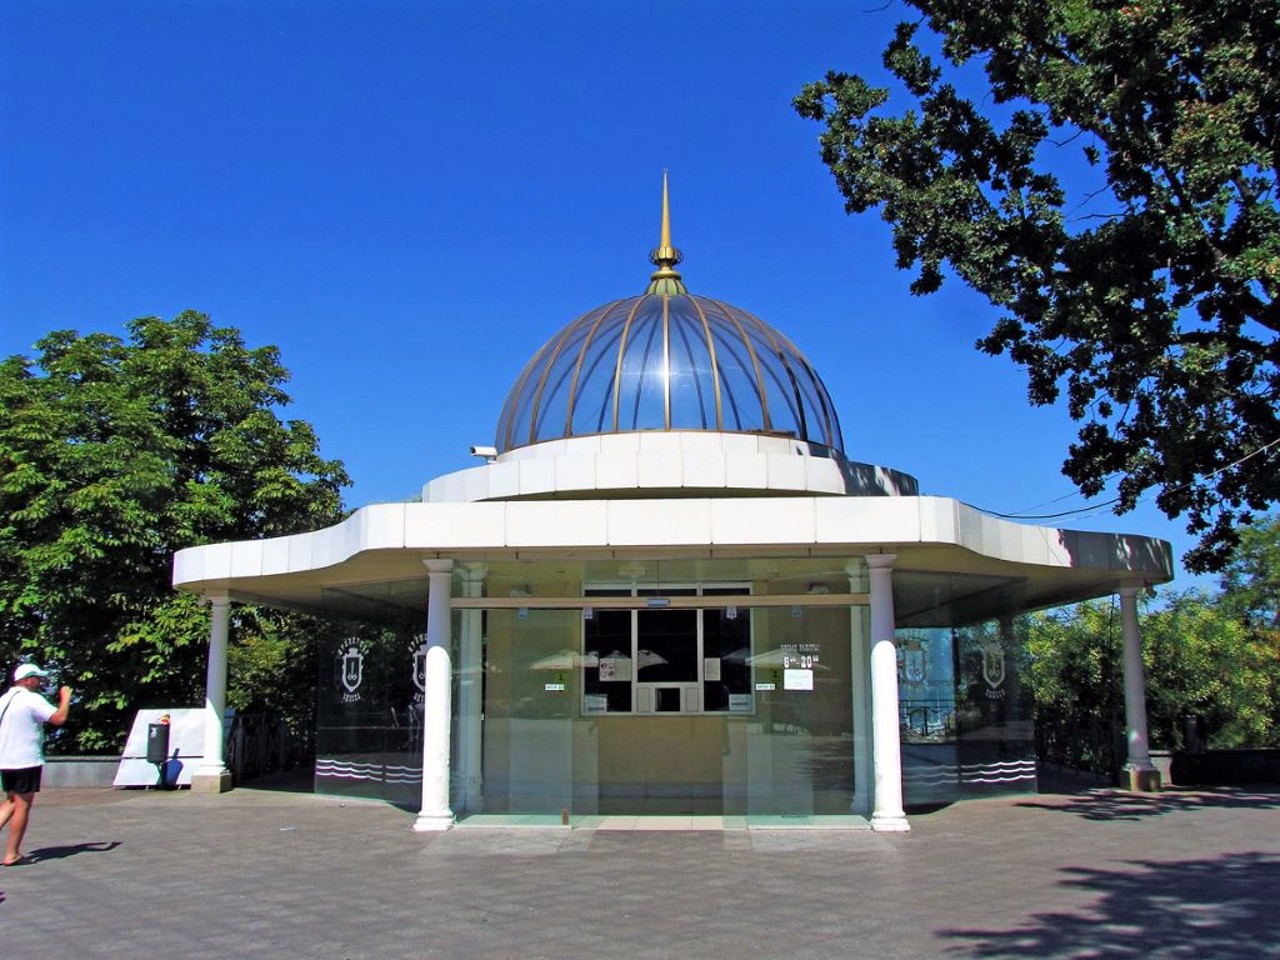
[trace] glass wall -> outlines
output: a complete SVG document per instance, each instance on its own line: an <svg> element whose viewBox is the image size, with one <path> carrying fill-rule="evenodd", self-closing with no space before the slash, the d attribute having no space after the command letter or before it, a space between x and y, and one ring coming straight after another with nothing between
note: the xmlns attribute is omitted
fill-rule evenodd
<svg viewBox="0 0 1280 960"><path fill-rule="evenodd" d="M426 637L403 624L341 622L320 642L317 716L315 789L317 793L383 799L416 810L420 804L422 771L421 741L423 645Z"/></svg>
<svg viewBox="0 0 1280 960"><path fill-rule="evenodd" d="M754 714L730 719L726 763L726 813L741 812L753 818L849 815L854 789L849 608L767 607L753 610L755 689Z"/></svg>
<svg viewBox="0 0 1280 960"><path fill-rule="evenodd" d="M533 817L664 814L794 817L849 813L854 791L849 608L766 607L746 605L749 592L763 592L767 584L693 583L661 587L582 585L581 610L495 609L485 610L484 675L483 803L471 811ZM689 609L662 605L676 598L689 598ZM533 595L558 595L549 586ZM628 606L599 606L611 599Z"/></svg>
<svg viewBox="0 0 1280 960"><path fill-rule="evenodd" d="M455 813L515 814L558 819L574 810L573 790L576 776L591 782L592 747L575 744L575 736L586 736L576 710L580 699L580 660L576 642L580 632L581 612L573 610L502 609L485 611L484 666L483 776L479 809ZM584 767L575 775L575 760Z"/></svg>
<svg viewBox="0 0 1280 960"><path fill-rule="evenodd" d="M1015 617L984 621L960 627L901 630L897 631L904 798L908 807L946 802L969 796L1036 789L1033 699L1021 680L1025 665L1025 618Z"/></svg>
<svg viewBox="0 0 1280 960"><path fill-rule="evenodd" d="M865 640L865 608L823 604L817 596L849 590L842 564L804 561L647 564L511 563L487 565L483 586L486 609L455 609L451 628L454 671L451 804L459 817L484 813L547 820L611 814L718 814L759 819L847 816L857 799L866 806L870 785L855 782L859 771L870 777L867 664L854 665L851 651ZM913 807L984 793L1035 789L1031 699L1023 683L1025 624L1017 617L897 631L904 800ZM421 798L425 610L343 623L320 646L316 792L386 799L416 810Z"/></svg>

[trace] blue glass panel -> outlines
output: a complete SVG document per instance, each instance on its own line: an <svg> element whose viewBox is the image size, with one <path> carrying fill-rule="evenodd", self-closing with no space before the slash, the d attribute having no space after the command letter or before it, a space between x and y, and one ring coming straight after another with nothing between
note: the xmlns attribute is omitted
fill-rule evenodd
<svg viewBox="0 0 1280 960"><path fill-rule="evenodd" d="M669 323L671 380L671 429L717 430L715 392L711 360L705 328L686 298L679 298L672 301Z"/></svg>
<svg viewBox="0 0 1280 960"><path fill-rule="evenodd" d="M666 375L664 367L661 306L660 298L649 298L650 302L636 315L629 328L621 364L616 430L627 431L664 428Z"/></svg>
<svg viewBox="0 0 1280 960"><path fill-rule="evenodd" d="M773 431L842 450L843 443L833 405L815 370L786 337L754 316L718 301L689 295L666 296L650 295L613 302L578 318L542 348L516 382L501 413L497 437L499 450L564 436L651 429L723 430L733 432Z"/></svg>

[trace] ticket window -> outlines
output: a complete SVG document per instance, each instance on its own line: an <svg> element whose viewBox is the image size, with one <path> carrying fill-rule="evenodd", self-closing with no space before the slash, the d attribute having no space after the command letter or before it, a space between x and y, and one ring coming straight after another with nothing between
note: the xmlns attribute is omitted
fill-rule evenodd
<svg viewBox="0 0 1280 960"><path fill-rule="evenodd" d="M700 713L699 692L700 683L699 660L698 610L642 610L637 613L637 634L640 648L636 658L637 713Z"/></svg>
<svg viewBox="0 0 1280 960"><path fill-rule="evenodd" d="M661 592L645 588L588 588L587 597L653 597L658 600L678 596L723 597L730 602L705 609L596 609L583 614L583 712L589 714L671 715L734 712L751 712L751 620L748 611L738 609L730 599L748 593L743 586L718 586L701 588L667 588Z"/></svg>
<svg viewBox="0 0 1280 960"><path fill-rule="evenodd" d="M684 684L658 683L637 685L637 714L688 713L701 713L701 690L698 682Z"/></svg>

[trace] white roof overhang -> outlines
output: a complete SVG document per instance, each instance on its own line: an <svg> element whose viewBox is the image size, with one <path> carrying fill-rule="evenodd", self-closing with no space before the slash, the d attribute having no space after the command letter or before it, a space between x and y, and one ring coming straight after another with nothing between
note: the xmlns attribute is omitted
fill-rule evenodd
<svg viewBox="0 0 1280 960"><path fill-rule="evenodd" d="M1030 609L1107 595L1123 584L1153 585L1173 578L1169 543L1148 537L1065 530L1019 524L990 516L951 498L936 497L751 497L406 503L367 506L332 528L287 537L190 547L175 554L173 584L180 590L227 595L238 600L322 611L327 591L355 591L376 584L427 579L423 560L442 558L475 562L655 558L850 558L872 553L896 553L895 582L916 582L914 599L894 585L899 621L912 619L911 606L961 604L965 577L984 576L1019 582L1017 608Z"/></svg>

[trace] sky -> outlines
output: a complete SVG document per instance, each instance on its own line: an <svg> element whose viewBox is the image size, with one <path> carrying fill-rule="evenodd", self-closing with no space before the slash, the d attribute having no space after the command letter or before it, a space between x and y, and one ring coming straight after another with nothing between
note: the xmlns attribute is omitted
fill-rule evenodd
<svg viewBox="0 0 1280 960"><path fill-rule="evenodd" d="M973 348L997 318L993 307L955 281L923 299L907 292L912 274L895 269L889 229L874 212L850 217L818 152L819 126L796 115L791 98L833 68L890 85L879 56L906 9L895 3L528 0L0 0L0 355L25 354L50 330L124 334L129 319L198 310L240 331L250 347L275 344L292 376L284 417L313 424L324 456L342 459L353 480L347 506L411 499L430 478L475 465L469 446L490 444L505 397L528 358L561 327L598 304L644 292L659 236L662 171L669 170L673 237L689 292L726 300L780 328L812 361L837 405L849 458L914 474L926 494L954 497L988 512L1042 514L1089 507L1060 469L1075 430L1063 406L1030 408L1023 371ZM1179 557L1194 541L1149 502L1118 518L1103 505L1052 525L1164 537ZM1214 586L1178 568L1173 587Z"/></svg>

